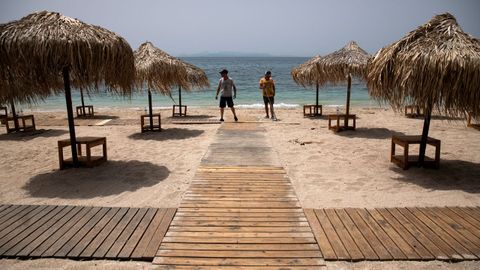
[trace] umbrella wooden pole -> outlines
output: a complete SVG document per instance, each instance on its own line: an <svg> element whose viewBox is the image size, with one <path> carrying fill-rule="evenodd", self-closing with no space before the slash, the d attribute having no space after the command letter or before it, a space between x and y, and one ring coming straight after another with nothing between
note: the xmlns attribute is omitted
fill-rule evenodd
<svg viewBox="0 0 480 270"><path fill-rule="evenodd" d="M19 127L18 120L16 112L15 107L13 100L11 102L11 108L12 114L14 121L14 127L16 132L20 131L19 130Z"/></svg>
<svg viewBox="0 0 480 270"><path fill-rule="evenodd" d="M179 86L179 107L180 117L182 114L182 106L181 91L181 86Z"/></svg>
<svg viewBox="0 0 480 270"><path fill-rule="evenodd" d="M86 114L84 100L83 90L81 89L80 88L81 98L82 110L84 117Z"/></svg>
<svg viewBox="0 0 480 270"><path fill-rule="evenodd" d="M69 125L70 139L72 155L73 166L76 168L80 167L79 166L79 162L78 161L76 139L73 112L70 84L69 72L69 68L64 66L63 71L63 75L65 91L66 104L67 108L68 123Z"/></svg>
<svg viewBox="0 0 480 270"><path fill-rule="evenodd" d="M352 75L348 74L348 81L347 92L346 109L346 113L345 124L345 128L349 127L348 126L348 120L350 107L350 103L351 85L351 76Z"/></svg>
<svg viewBox="0 0 480 270"><path fill-rule="evenodd" d="M424 164L426 148L429 130L431 115L431 110L430 108L426 108L424 113L425 113L424 123L423 128L420 146L419 153L419 166L423 166Z"/></svg>
<svg viewBox="0 0 480 270"><path fill-rule="evenodd" d="M317 81L316 88L316 104L315 111L315 115L318 115L318 111L319 99L319 85Z"/></svg>
<svg viewBox="0 0 480 270"><path fill-rule="evenodd" d="M152 96L151 91L152 90L148 89L148 94L149 110L149 116L150 130L153 130L153 117L152 100Z"/></svg>

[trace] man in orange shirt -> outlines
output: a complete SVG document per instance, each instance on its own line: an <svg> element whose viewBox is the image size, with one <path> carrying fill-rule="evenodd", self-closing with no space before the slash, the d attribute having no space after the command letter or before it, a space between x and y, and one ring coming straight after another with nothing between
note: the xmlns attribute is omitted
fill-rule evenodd
<svg viewBox="0 0 480 270"><path fill-rule="evenodd" d="M264 118L270 118L269 115L269 106L270 104L271 119L275 121L277 120L277 119L274 112L274 103L275 89L275 85L274 81L271 77L271 71L267 71L264 77L260 79L259 84L259 88L262 89L263 98L265 106L266 117Z"/></svg>

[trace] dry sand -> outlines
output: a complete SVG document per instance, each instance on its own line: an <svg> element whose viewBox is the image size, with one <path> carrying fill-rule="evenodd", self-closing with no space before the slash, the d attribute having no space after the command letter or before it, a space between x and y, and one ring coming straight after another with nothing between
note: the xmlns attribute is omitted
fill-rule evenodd
<svg viewBox="0 0 480 270"><path fill-rule="evenodd" d="M398 134L414 135L420 134L423 122L419 119L409 119L382 108L352 108L358 117L357 130L335 134L327 130L327 120L323 118L303 118L301 109L277 110L278 123L263 118L263 110L238 109L239 120L262 121L281 163L286 169L304 208L350 207L455 206L480 206L480 143L480 131L465 127L465 121L435 117L432 121L430 131L431 136L442 140L440 170L414 168L404 171L389 162L391 135ZM57 140L69 137L64 114L60 112L34 112L39 131L32 135L5 134L5 129L0 127L0 204L59 204L101 206L153 207L177 207L213 137L219 124L196 124L180 125L171 123L170 110L162 110L164 132L143 134L139 132L139 115L143 112L131 110L100 110L98 119L77 121L77 136L107 136L109 163L90 169L78 169L58 170ZM67 260L42 259L38 260L0 260L1 269L155 269L149 263L135 262L96 261L82 262ZM452 264L434 261L425 263L413 262L394 262L328 263L328 269L480 269L479 262L464 262ZM214 108L189 108L191 115L199 116L190 119L217 119L218 111ZM114 119L102 126L91 126L106 119ZM226 121L232 121L231 113L226 111Z"/></svg>

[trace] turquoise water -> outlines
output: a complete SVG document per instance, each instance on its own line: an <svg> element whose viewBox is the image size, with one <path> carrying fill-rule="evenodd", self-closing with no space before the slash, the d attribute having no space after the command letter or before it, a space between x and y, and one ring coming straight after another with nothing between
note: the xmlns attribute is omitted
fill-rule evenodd
<svg viewBox="0 0 480 270"><path fill-rule="evenodd" d="M229 70L229 76L234 80L237 87L237 98L235 102L236 106L247 108L261 107L263 101L257 83L267 69L272 71L272 77L276 83L276 93L275 102L278 107L293 107L305 104L313 104L315 100L315 88L302 88L294 82L290 74L292 68L308 60L308 58L298 57L203 57L201 58L184 58L182 59L205 70L211 85L209 89L201 91L195 91L188 93L182 90L182 103L191 106L217 106L217 102L214 98L219 78L218 72L224 68ZM145 92L135 92L130 99L111 95L101 88L100 93L87 97L85 102L99 108L105 107L116 108L144 108L147 104L147 96ZM320 104L336 106L344 106L346 97L346 85L326 86L320 89L319 100ZM375 106L378 104L369 98L368 90L363 82L354 80L352 87L351 104L362 106ZM65 110L65 99L63 95L50 97L33 106L20 105L21 108L30 108L38 110ZM173 88L172 95L175 101L166 96L153 94L153 107L169 107L173 104L178 103L178 90ZM72 96L74 106L80 104L80 95L79 91L73 91Z"/></svg>

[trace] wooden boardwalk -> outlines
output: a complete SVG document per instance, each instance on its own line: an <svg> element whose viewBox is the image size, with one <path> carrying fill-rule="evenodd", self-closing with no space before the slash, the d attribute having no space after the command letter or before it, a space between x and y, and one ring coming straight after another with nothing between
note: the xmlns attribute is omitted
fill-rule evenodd
<svg viewBox="0 0 480 270"><path fill-rule="evenodd" d="M121 208L39 205L0 205L0 257L52 258L91 259L121 259L152 260L175 213L175 209L137 208Z"/></svg>
<svg viewBox="0 0 480 270"><path fill-rule="evenodd" d="M309 224L283 168L278 166L278 161L267 140L264 132L257 123L224 123L218 131L215 139L204 158L166 234L153 262L163 269L323 269L324 261Z"/></svg>
<svg viewBox="0 0 480 270"><path fill-rule="evenodd" d="M166 269L310 269L320 269L325 264L311 229L291 185L282 168L276 167L251 167L201 166L198 171L177 212L154 260L155 264L164 265Z"/></svg>
<svg viewBox="0 0 480 270"><path fill-rule="evenodd" d="M345 209L305 209L305 213L310 223L322 252L326 260L346 260L350 261L367 260L476 260L480 258L480 208L442 207L444 208L419 208Z"/></svg>

